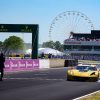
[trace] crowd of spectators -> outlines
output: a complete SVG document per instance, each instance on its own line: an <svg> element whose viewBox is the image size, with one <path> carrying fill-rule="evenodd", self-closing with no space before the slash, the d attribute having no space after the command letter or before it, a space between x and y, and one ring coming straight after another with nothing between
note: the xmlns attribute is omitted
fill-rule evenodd
<svg viewBox="0 0 100 100"><path fill-rule="evenodd" d="M58 59L56 58L63 59L72 59L85 60L98 60L96 61L100 60L100 56L96 55L57 55L47 54L43 54L43 53L38 57L41 59ZM12 59L13 58L17 58L24 59L29 58L30 60L31 56L32 55L26 54L22 55L12 55L11 57L11 54L8 58Z"/></svg>
<svg viewBox="0 0 100 100"><path fill-rule="evenodd" d="M52 58L56 58L67 59L72 59L85 60L94 60L99 61L100 60L100 56L87 55L82 56L84 55L76 55L70 56L72 55L65 55L61 56L57 55L59 56L52 55L51 59Z"/></svg>
<svg viewBox="0 0 100 100"><path fill-rule="evenodd" d="M94 39L82 37L80 38L71 38L64 40L67 41L71 41L69 40L75 41L73 40L80 41L99 41L100 43L100 39Z"/></svg>

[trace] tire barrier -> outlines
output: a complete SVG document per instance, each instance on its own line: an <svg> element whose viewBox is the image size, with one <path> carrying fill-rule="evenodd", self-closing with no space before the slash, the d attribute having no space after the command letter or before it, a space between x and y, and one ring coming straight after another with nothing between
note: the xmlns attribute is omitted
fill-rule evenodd
<svg viewBox="0 0 100 100"><path fill-rule="evenodd" d="M78 60L76 59L73 59L69 60L65 60L64 65L64 67L72 67L78 65Z"/></svg>

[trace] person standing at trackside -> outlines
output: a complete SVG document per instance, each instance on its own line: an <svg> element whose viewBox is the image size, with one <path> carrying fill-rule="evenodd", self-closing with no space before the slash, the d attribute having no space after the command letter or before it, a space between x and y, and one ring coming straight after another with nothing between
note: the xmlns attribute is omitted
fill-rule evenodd
<svg viewBox="0 0 100 100"><path fill-rule="evenodd" d="M1 75L0 80L1 82L4 74L4 70L5 64L4 66L5 58L3 53L1 53L0 56L0 69Z"/></svg>

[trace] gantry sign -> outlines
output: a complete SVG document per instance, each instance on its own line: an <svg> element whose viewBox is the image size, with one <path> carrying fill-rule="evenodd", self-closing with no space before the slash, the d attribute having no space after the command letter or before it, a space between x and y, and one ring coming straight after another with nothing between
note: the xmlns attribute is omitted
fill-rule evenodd
<svg viewBox="0 0 100 100"><path fill-rule="evenodd" d="M39 26L36 24L0 24L0 32L19 32L23 33L21 32L26 33L32 33L32 59L37 59L38 55L38 34Z"/></svg>

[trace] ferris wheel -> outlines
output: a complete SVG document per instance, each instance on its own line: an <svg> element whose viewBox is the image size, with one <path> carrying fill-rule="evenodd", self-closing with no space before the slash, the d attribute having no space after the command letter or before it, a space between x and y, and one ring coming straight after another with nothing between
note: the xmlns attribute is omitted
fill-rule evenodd
<svg viewBox="0 0 100 100"><path fill-rule="evenodd" d="M74 11L65 11L67 12L63 12L58 15L53 19L49 29L49 39L54 41L58 41L62 42L66 39L71 37L71 33L81 33L79 34L86 33L84 34L88 33L87 34L91 33L91 30L94 30L94 27L92 21L84 14L80 12Z"/></svg>

